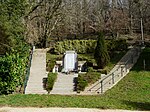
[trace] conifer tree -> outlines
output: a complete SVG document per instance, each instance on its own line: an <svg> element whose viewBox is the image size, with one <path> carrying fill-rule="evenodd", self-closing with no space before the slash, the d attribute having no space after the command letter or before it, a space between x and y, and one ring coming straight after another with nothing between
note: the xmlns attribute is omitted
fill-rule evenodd
<svg viewBox="0 0 150 112"><path fill-rule="evenodd" d="M94 57L96 62L98 66L98 68L102 69L109 63L110 59L107 49L107 47L105 43L104 35L101 33L98 35L97 45L95 49L95 52Z"/></svg>

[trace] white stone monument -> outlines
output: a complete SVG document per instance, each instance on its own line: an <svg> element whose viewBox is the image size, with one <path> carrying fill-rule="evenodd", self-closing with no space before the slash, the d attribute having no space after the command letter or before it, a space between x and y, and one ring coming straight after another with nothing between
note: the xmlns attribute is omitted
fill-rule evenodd
<svg viewBox="0 0 150 112"><path fill-rule="evenodd" d="M74 51L67 51L64 53L63 62L63 71L67 73L71 71L77 71L78 69L77 55L78 54Z"/></svg>

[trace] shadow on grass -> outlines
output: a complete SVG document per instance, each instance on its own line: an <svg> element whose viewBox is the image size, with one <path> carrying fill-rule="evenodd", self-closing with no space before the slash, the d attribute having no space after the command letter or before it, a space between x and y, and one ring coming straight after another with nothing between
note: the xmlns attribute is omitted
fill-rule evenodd
<svg viewBox="0 0 150 112"><path fill-rule="evenodd" d="M138 60L138 61L132 69L132 71L138 71L136 72L143 71L150 71L150 57L149 59L150 55L150 48L145 48L141 54ZM145 63L145 67L144 68L144 63ZM144 61L145 61L145 62L144 62Z"/></svg>
<svg viewBox="0 0 150 112"><path fill-rule="evenodd" d="M123 101L123 103L129 106L132 106L134 109L139 110L146 110L144 111L149 110L150 110L150 101L149 103L145 102L147 103L140 102L136 102L128 101Z"/></svg>

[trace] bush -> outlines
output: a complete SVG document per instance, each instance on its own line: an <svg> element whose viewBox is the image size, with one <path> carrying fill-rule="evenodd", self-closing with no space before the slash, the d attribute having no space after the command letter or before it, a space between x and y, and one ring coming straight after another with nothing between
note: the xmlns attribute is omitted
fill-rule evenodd
<svg viewBox="0 0 150 112"><path fill-rule="evenodd" d="M26 66L28 59L27 59L29 54L25 52L24 51L24 56L18 53L13 54L13 53L5 55L6 56L0 57L0 94L10 94L14 92L15 92L16 88L23 85L23 83L25 75Z"/></svg>
<svg viewBox="0 0 150 112"><path fill-rule="evenodd" d="M65 41L57 42L54 47L54 48L51 49L57 54L62 54L67 50L74 50L79 54L80 54L94 53L94 50L96 46L97 45L96 40L67 40ZM118 40L105 40L105 43L107 47L107 49L109 52L119 50L126 50L127 48L127 44L125 39L120 39Z"/></svg>
<svg viewBox="0 0 150 112"><path fill-rule="evenodd" d="M78 78L77 87L77 91L84 91L85 87L88 85L88 81L86 79L85 81L84 74L79 74Z"/></svg>
<svg viewBox="0 0 150 112"><path fill-rule="evenodd" d="M100 73L96 72L88 72L84 74L79 74L78 78L77 87L77 91L84 91L85 87L89 85L90 84L92 84L100 79Z"/></svg>
<svg viewBox="0 0 150 112"><path fill-rule="evenodd" d="M47 62L46 69L47 71L52 72L53 69L56 63L56 61L54 60L50 60Z"/></svg>
<svg viewBox="0 0 150 112"><path fill-rule="evenodd" d="M53 88L54 83L57 78L57 73L51 73L51 71L48 75L46 87L46 89L49 93Z"/></svg>
<svg viewBox="0 0 150 112"><path fill-rule="evenodd" d="M127 45L128 47L126 40L124 39L120 39L118 40L117 40L114 42L115 46L115 51L120 51L127 50Z"/></svg>
<svg viewBox="0 0 150 112"><path fill-rule="evenodd" d="M57 42L54 47L55 51L54 49L55 53L60 54L64 53L66 50L74 50L78 53L82 54L87 53L92 53L95 48L96 44L96 41L94 40L66 40L68 41Z"/></svg>

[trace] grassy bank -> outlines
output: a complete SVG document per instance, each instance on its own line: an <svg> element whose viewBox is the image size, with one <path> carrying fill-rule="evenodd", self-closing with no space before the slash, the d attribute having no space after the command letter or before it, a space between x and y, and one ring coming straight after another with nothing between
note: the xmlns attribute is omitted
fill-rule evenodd
<svg viewBox="0 0 150 112"><path fill-rule="evenodd" d="M104 94L103 95L91 96L71 96L51 95L23 95L19 94L13 95L4 96L0 96L0 106L5 106L34 107L73 107L92 108L96 108L109 109L107 108L116 109L122 109L141 110L150 110L150 73L149 69L143 70L143 65L142 67L141 63L143 59L148 60L150 55L150 48L149 50L147 49L140 57L139 61L129 74L117 85L112 89L108 91Z"/></svg>

